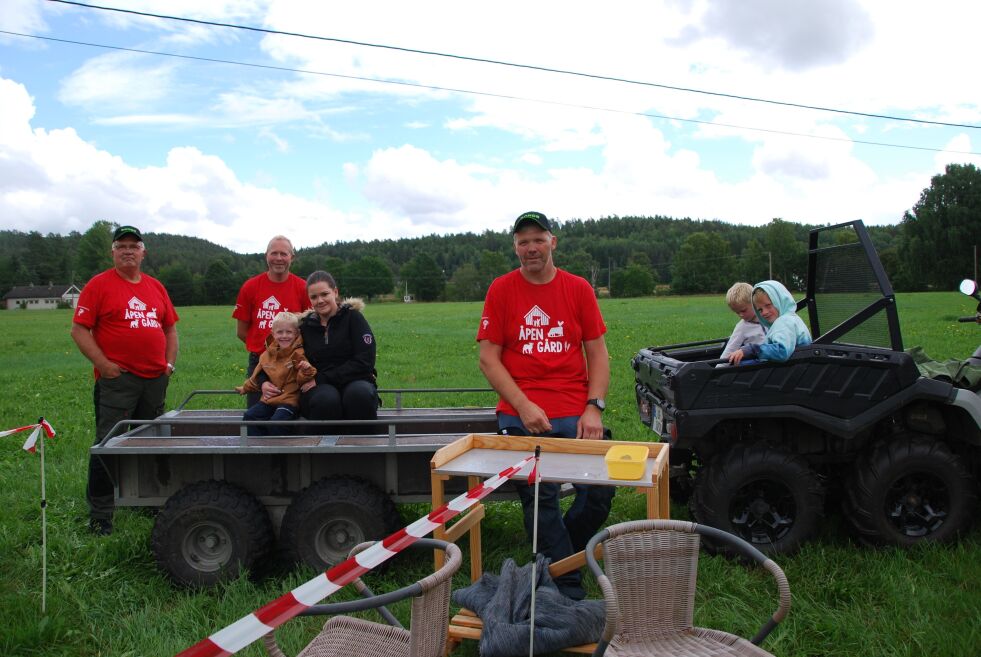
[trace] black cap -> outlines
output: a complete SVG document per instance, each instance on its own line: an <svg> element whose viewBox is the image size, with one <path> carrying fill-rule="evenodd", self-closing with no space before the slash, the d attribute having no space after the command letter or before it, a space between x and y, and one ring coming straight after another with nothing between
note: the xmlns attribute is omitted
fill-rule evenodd
<svg viewBox="0 0 981 657"><path fill-rule="evenodd" d="M528 224L534 224L543 230L551 232L551 228L548 218L542 213L534 211L530 211L522 214L516 219L512 233L516 233Z"/></svg>
<svg viewBox="0 0 981 657"><path fill-rule="evenodd" d="M136 240L142 242L143 240L139 230L132 226L124 225L126 226L119 226L115 231L113 235L113 242L117 241L123 237L129 235L135 236Z"/></svg>

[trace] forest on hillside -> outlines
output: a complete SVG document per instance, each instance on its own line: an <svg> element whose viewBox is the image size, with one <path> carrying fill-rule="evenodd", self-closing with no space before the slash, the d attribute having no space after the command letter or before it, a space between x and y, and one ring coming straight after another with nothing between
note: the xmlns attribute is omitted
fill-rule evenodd
<svg viewBox="0 0 981 657"><path fill-rule="evenodd" d="M615 297L723 292L734 280L759 281L772 276L799 290L806 274L807 235L812 226L776 219L761 227L666 217L614 217L556 222L557 249L554 257L559 266L588 279L596 289ZM334 243L298 250L292 270L302 277L319 268L334 274L344 295L378 298L408 294L420 300L481 300L491 280L517 266L509 231L504 231ZM981 171L972 165L949 165L944 173L934 177L917 202L896 225L867 227L887 272L896 290L954 289L958 280L973 273L976 246L981 242ZM143 269L165 283L176 305L231 304L243 280L265 269L264 254L241 254L199 238L147 232L148 253ZM14 286L74 283L81 286L95 273L111 266L111 222L97 221L84 233L42 235L38 232L0 231L0 296Z"/></svg>

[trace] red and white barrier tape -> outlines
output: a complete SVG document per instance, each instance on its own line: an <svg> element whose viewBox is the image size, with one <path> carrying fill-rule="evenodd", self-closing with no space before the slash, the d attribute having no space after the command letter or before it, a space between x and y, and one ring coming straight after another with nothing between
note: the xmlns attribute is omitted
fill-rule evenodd
<svg viewBox="0 0 981 657"><path fill-rule="evenodd" d="M0 437L4 437L16 433L28 430L33 430L25 442L22 447L25 451L34 452L37 440L42 428L49 438L53 438L56 434L54 429L47 421L42 418L38 423L15 428L8 430L0 431Z"/></svg>
<svg viewBox="0 0 981 657"><path fill-rule="evenodd" d="M178 654L177 657L225 657L242 649L308 608L314 605L393 556L488 495L534 460L533 454L490 478L432 512L309 581Z"/></svg>

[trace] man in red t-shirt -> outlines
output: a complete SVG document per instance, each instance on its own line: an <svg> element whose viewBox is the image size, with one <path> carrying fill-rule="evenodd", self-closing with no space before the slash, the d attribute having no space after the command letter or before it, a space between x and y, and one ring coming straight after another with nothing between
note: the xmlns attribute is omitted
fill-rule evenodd
<svg viewBox="0 0 981 657"><path fill-rule="evenodd" d="M82 354L92 362L95 370L94 401L97 445L119 421L130 419L154 419L163 413L169 377L174 373L179 346L176 324L179 318L163 285L157 280L141 272L141 265L145 255L145 246L139 230L131 226L121 226L114 231L112 246L113 268L94 276L82 289L73 320L71 335ZM90 455L87 495L90 512L90 530L102 535L111 533L114 504L112 479L100 459Z"/></svg>
<svg viewBox="0 0 981 657"><path fill-rule="evenodd" d="M244 343L249 354L246 377L251 376L265 348L265 341L271 330L271 321L278 312L298 313L310 307L304 280L289 271L295 251L290 240L280 234L269 241L266 252L268 271L248 279L240 289L232 316L237 320L237 337ZM245 406L250 407L260 401L260 393L248 393Z"/></svg>
<svg viewBox="0 0 981 657"><path fill-rule="evenodd" d="M499 393L498 424L501 433L587 439L603 439L602 415L610 374L608 355L604 337L606 329L592 288L585 279L556 268L551 255L557 244L545 214L530 211L518 216L513 228L514 247L521 267L494 280L488 290L477 336L480 348L480 368L493 388ZM576 485L576 499L563 518L559 505L559 484L542 482L539 487L539 550L555 562L583 549L608 516L614 491L612 487ZM578 570L555 580L562 593L579 600L585 597ZM527 534L532 537L533 487L517 485L523 506Z"/></svg>

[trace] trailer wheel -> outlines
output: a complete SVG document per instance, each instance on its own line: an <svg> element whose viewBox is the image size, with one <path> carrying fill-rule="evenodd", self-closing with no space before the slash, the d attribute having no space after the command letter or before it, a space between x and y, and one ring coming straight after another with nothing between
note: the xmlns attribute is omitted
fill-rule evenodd
<svg viewBox="0 0 981 657"><path fill-rule="evenodd" d="M350 549L361 542L383 538L401 527L401 519L391 499L373 484L365 480L352 477L330 477L320 480L303 490L286 510L281 528L280 539L286 558L291 562L303 563L316 570L324 570L347 559Z"/></svg>
<svg viewBox="0 0 981 657"><path fill-rule="evenodd" d="M151 536L151 547L159 566L176 583L189 586L211 586L223 580L237 577L241 569L251 569L269 554L273 541L273 531L268 514L260 502L246 490L226 482L202 481L184 487L169 499L157 517Z"/></svg>
<svg viewBox="0 0 981 657"><path fill-rule="evenodd" d="M747 445L737 444L715 458L699 473L690 506L696 521L737 535L768 555L792 554L817 532L823 511L824 489L817 475L802 458L789 452L760 443ZM719 549L714 544L707 542L709 549Z"/></svg>
<svg viewBox="0 0 981 657"><path fill-rule="evenodd" d="M969 524L977 497L975 485L961 459L942 442L923 436L916 435L889 442L878 442L865 457L859 460L854 469L848 486L845 505L847 517L863 541L872 544L907 546L923 541L945 542L956 537Z"/></svg>

